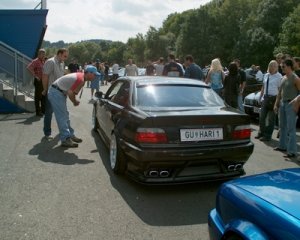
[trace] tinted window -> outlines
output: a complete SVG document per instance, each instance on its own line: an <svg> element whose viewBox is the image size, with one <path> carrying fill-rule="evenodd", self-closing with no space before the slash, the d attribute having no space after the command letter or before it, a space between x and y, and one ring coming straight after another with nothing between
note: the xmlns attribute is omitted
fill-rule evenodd
<svg viewBox="0 0 300 240"><path fill-rule="evenodd" d="M127 106L128 105L129 97L129 90L130 86L128 82L124 82L117 93L117 94L112 97L111 100L116 103L123 106Z"/></svg>
<svg viewBox="0 0 300 240"><path fill-rule="evenodd" d="M223 100L215 93L212 89L195 85L158 85L142 85L137 87L136 100L136 106L153 107L185 107L218 106L224 106Z"/></svg>
<svg viewBox="0 0 300 240"><path fill-rule="evenodd" d="M119 81L115 83L107 94L106 93L106 98L111 99L118 93L121 87L124 83L123 81Z"/></svg>

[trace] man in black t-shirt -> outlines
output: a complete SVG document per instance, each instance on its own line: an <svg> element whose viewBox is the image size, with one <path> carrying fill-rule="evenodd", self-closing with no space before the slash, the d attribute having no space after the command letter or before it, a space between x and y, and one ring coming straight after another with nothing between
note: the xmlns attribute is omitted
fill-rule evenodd
<svg viewBox="0 0 300 240"><path fill-rule="evenodd" d="M76 59L72 59L72 61L68 66L69 72L72 73L80 71L78 70L80 69Z"/></svg>
<svg viewBox="0 0 300 240"><path fill-rule="evenodd" d="M176 63L175 58L176 57L172 54L169 54L168 59L169 59L169 63L164 66L163 75L163 76L178 77L183 77L183 71L180 65Z"/></svg>
<svg viewBox="0 0 300 240"><path fill-rule="evenodd" d="M240 60L238 59L236 59L232 62L235 62L237 64L238 70L240 77L240 82L241 80L240 87L240 91L238 97L238 107L240 111L245 112L243 104L243 92L246 85L246 74L244 70L240 67Z"/></svg>

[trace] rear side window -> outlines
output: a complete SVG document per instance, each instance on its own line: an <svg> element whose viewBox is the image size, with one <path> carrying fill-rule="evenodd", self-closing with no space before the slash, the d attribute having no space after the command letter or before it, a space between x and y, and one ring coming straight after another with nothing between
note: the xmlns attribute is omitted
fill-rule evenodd
<svg viewBox="0 0 300 240"><path fill-rule="evenodd" d="M137 106L148 107L200 107L204 106L208 107L219 106L224 106L223 100L210 88L194 85L185 85L179 84L177 85L173 84L171 85L155 84L153 85L145 85L137 86L136 93L136 97L135 102Z"/></svg>

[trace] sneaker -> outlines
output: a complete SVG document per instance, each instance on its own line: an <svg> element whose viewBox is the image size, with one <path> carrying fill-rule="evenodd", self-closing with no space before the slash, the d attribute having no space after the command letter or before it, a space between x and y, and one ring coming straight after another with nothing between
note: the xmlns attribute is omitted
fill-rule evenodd
<svg viewBox="0 0 300 240"><path fill-rule="evenodd" d="M259 138L260 141L271 141L271 138L263 137Z"/></svg>
<svg viewBox="0 0 300 240"><path fill-rule="evenodd" d="M45 138L46 140L50 141L54 139L55 138L51 135L46 135Z"/></svg>
<svg viewBox="0 0 300 240"><path fill-rule="evenodd" d="M283 156L286 158L292 158L296 157L296 154L291 153L287 153L289 154Z"/></svg>
<svg viewBox="0 0 300 240"><path fill-rule="evenodd" d="M262 136L263 138L262 134L259 134L255 136L255 139L260 139Z"/></svg>
<svg viewBox="0 0 300 240"><path fill-rule="evenodd" d="M63 147L67 147L74 148L78 147L78 144L72 141L70 137L66 139L67 140L62 141L61 146Z"/></svg>
<svg viewBox="0 0 300 240"><path fill-rule="evenodd" d="M279 147L276 147L272 150L277 151L285 152L286 150L287 149L283 149Z"/></svg>
<svg viewBox="0 0 300 240"><path fill-rule="evenodd" d="M73 142L80 143L83 141L82 139L77 137L75 135L71 137L71 139Z"/></svg>

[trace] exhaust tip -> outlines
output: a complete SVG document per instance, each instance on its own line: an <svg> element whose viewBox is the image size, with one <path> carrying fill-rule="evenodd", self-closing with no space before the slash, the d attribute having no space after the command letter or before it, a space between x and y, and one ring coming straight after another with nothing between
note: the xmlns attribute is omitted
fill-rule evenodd
<svg viewBox="0 0 300 240"><path fill-rule="evenodd" d="M242 168L242 164L238 164L235 166L235 170L241 170Z"/></svg>
<svg viewBox="0 0 300 240"><path fill-rule="evenodd" d="M227 169L230 171L234 171L235 167L235 165L228 165Z"/></svg>
<svg viewBox="0 0 300 240"><path fill-rule="evenodd" d="M165 170L161 170L163 171L159 171L161 172L159 173L160 177L163 177L164 178L169 176L170 175L169 171Z"/></svg>
<svg viewBox="0 0 300 240"><path fill-rule="evenodd" d="M150 170L148 174L150 177L158 177L159 176L159 172L156 170Z"/></svg>
<svg viewBox="0 0 300 240"><path fill-rule="evenodd" d="M243 165L241 164L236 164L234 165L228 165L227 169L229 170L227 171L240 171L243 167Z"/></svg>

